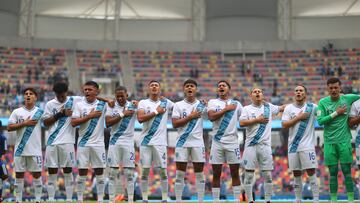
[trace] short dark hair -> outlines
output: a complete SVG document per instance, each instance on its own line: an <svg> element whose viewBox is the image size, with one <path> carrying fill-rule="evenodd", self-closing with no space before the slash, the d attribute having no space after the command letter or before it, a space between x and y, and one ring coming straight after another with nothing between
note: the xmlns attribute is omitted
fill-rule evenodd
<svg viewBox="0 0 360 203"><path fill-rule="evenodd" d="M35 88L31 87L26 87L25 90L24 88L22 92L24 96L25 92L29 90L30 91L34 93L37 98L38 94Z"/></svg>
<svg viewBox="0 0 360 203"><path fill-rule="evenodd" d="M116 86L115 92L120 91L122 91L127 92L127 88L124 86L118 86L117 88Z"/></svg>
<svg viewBox="0 0 360 203"><path fill-rule="evenodd" d="M68 84L64 82L59 82L55 83L53 87L53 91L57 94L59 94L64 93L68 91Z"/></svg>
<svg viewBox="0 0 360 203"><path fill-rule="evenodd" d="M196 86L197 87L198 86L196 81L192 79L188 79L183 83L183 87L184 86L188 84L192 84Z"/></svg>
<svg viewBox="0 0 360 203"><path fill-rule="evenodd" d="M158 83L160 86L160 82L156 80L152 80L147 84L150 85L152 83Z"/></svg>
<svg viewBox="0 0 360 203"><path fill-rule="evenodd" d="M99 89L99 87L98 83L97 83L94 81L87 81L84 85L88 86L92 86L98 89Z"/></svg>
<svg viewBox="0 0 360 203"><path fill-rule="evenodd" d="M303 87L305 91L305 93L308 93L307 89L304 85L300 85L298 84L297 86ZM296 87L295 86L295 88L296 88Z"/></svg>
<svg viewBox="0 0 360 203"><path fill-rule="evenodd" d="M340 83L338 84L341 85L341 82L339 78L333 77L331 79L330 77L327 81L327 85L336 83Z"/></svg>
<svg viewBox="0 0 360 203"><path fill-rule="evenodd" d="M228 81L224 80L219 80L221 81L218 81L217 85L219 85L221 83L226 83L230 90L231 88L231 86Z"/></svg>

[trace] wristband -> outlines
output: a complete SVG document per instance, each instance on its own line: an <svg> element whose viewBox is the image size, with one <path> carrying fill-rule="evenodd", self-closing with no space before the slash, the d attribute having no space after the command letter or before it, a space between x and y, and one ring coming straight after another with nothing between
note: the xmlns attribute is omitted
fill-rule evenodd
<svg viewBox="0 0 360 203"><path fill-rule="evenodd" d="M122 112L118 115L122 118L124 117L124 116L123 112Z"/></svg>
<svg viewBox="0 0 360 203"><path fill-rule="evenodd" d="M336 110L335 112L334 112L330 114L331 118L335 118L338 114Z"/></svg>
<svg viewBox="0 0 360 203"><path fill-rule="evenodd" d="M155 115L158 115L160 113L156 110L154 111Z"/></svg>

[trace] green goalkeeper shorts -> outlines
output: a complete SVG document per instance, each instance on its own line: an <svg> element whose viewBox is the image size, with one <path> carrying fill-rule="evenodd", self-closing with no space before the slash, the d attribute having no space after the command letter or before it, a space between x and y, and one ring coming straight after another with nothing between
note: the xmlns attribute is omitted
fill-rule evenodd
<svg viewBox="0 0 360 203"><path fill-rule="evenodd" d="M332 144L325 144L324 142L324 157L325 165L329 166L330 165L337 165L339 162L339 160L341 164L351 163L353 162L352 149L351 142L349 141L347 142L338 143Z"/></svg>

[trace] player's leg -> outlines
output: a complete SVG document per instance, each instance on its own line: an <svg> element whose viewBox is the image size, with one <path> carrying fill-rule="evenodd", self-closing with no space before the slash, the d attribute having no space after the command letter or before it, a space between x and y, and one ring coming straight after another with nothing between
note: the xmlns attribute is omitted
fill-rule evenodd
<svg viewBox="0 0 360 203"><path fill-rule="evenodd" d="M360 169L360 147L358 147L360 146L356 147L356 166L357 164L359 171ZM359 189L358 193L360 194L360 175L358 178L358 191ZM360 196L359 194L359 198L360 200Z"/></svg>
<svg viewBox="0 0 360 203"><path fill-rule="evenodd" d="M294 152L296 153L288 153L288 155L289 169L293 172L294 178L293 186L294 190L296 203L297 203L301 202L302 192L302 169L301 165L300 154L299 152Z"/></svg>
<svg viewBox="0 0 360 203"><path fill-rule="evenodd" d="M77 155L78 169L79 173L77 179L77 199L79 203L82 203L83 201L83 195L85 191L86 185L86 181L88 170L90 159L90 151L88 147L82 147L78 146L77 151Z"/></svg>
<svg viewBox="0 0 360 203"><path fill-rule="evenodd" d="M90 147L90 163L92 167L94 170L96 177L97 199L98 202L103 202L104 193L105 185L105 180L104 175L103 173L106 166L106 160L105 147L103 146L93 146L95 147Z"/></svg>
<svg viewBox="0 0 360 203"><path fill-rule="evenodd" d="M195 177L196 177L195 183L198 195L198 202L202 203L204 198L205 190L205 179L203 171L205 160L205 147L199 147L195 148L191 148L191 156L195 173Z"/></svg>
<svg viewBox="0 0 360 203"><path fill-rule="evenodd" d="M184 180L186 172L187 164L187 163L189 159L189 155L188 148L178 147L176 147L175 150L176 171L175 190L175 192L176 202L180 203L182 199L182 195L184 187Z"/></svg>
<svg viewBox="0 0 360 203"><path fill-rule="evenodd" d="M264 178L265 201L265 202L269 202L271 201L271 197L273 192L272 177L273 163L273 159L271 147L266 145L259 145L258 148L259 154L258 159L259 157L259 166L261 171Z"/></svg>
<svg viewBox="0 0 360 203"><path fill-rule="evenodd" d="M26 169L26 162L25 157L19 157L15 156L14 158L15 174L15 200L17 203L21 203L22 201L22 197L24 186L24 176Z"/></svg>
<svg viewBox="0 0 360 203"><path fill-rule="evenodd" d="M246 146L243 155L243 162L245 170L244 187L245 192L249 202L250 203L254 202L253 195L253 190L252 192L254 181L254 173L256 168L257 162L257 156L256 147L254 146Z"/></svg>
<svg viewBox="0 0 360 203"><path fill-rule="evenodd" d="M107 165L110 169L109 174L109 181L108 186L109 198L110 202L114 202L115 201L116 191L115 193L116 185L116 180L119 173L119 164L121 155L120 150L118 145L109 145L107 160Z"/></svg>
<svg viewBox="0 0 360 203"><path fill-rule="evenodd" d="M168 185L167 166L167 147L165 146L152 146L152 149L154 161L154 167L159 167L160 169L160 175L162 194L162 202L166 202L168 197Z"/></svg>
<svg viewBox="0 0 360 203"><path fill-rule="evenodd" d="M142 166L141 183L141 187L143 203L148 201L148 187L149 183L148 182L150 170L150 168L152 165L152 151L150 146L140 146L140 161Z"/></svg>
<svg viewBox="0 0 360 203"><path fill-rule="evenodd" d="M48 201L53 202L55 202L55 193L57 180L58 166L58 159L57 146L55 145L53 146L48 146L46 147L45 158L45 166L48 170L49 175L48 176L47 193L48 191Z"/></svg>
<svg viewBox="0 0 360 203"><path fill-rule="evenodd" d="M2 202L2 195L3 181L5 181L8 177L8 172L6 166L7 165L0 160L0 202Z"/></svg>
<svg viewBox="0 0 360 203"><path fill-rule="evenodd" d="M225 161L225 155L223 150L220 144L213 140L210 153L210 162L212 165L213 175L212 188L213 202L215 203L219 203L220 201L220 183L222 168L222 166Z"/></svg>
<svg viewBox="0 0 360 203"><path fill-rule="evenodd" d="M75 154L74 145L72 144L61 144L63 145L58 145L59 149L58 151L59 157L59 164L62 169L63 167L64 177L64 182L66 195L66 199L67 203L72 201L74 182L73 178L72 169L75 165Z"/></svg>
<svg viewBox="0 0 360 203"><path fill-rule="evenodd" d="M315 149L313 150L311 150L300 152L300 156L302 169L305 169L308 175L311 187L313 194L313 199L315 203L319 202L319 185L317 180L316 171L315 169L319 166L318 165L316 158L316 154Z"/></svg>
<svg viewBox="0 0 360 203"><path fill-rule="evenodd" d="M352 150L351 142L343 142L345 143L341 143L338 145L340 153L340 159L341 169L343 174L345 178L345 184L348 198L348 202L351 203L354 201L354 187L353 178L351 172L351 165L353 161Z"/></svg>
<svg viewBox="0 0 360 203"><path fill-rule="evenodd" d="M234 197L234 201L235 203L239 203L240 201L240 196L241 192L240 181L239 171L240 163L240 151L239 147L234 148L236 149L230 150L226 150L226 159L228 164L229 164L232 180L232 184Z"/></svg>
<svg viewBox="0 0 360 203"><path fill-rule="evenodd" d="M325 165L327 165L329 169L330 180L329 183L330 192L331 202L337 202L338 182L338 165L339 157L336 145L334 144L328 144L324 143L324 159Z"/></svg>
<svg viewBox="0 0 360 203"><path fill-rule="evenodd" d="M133 146L121 146L123 156L121 161L124 168L124 173L126 181L127 191L128 197L128 201L129 203L133 203L134 196L135 182L134 178L135 164L135 150Z"/></svg>
<svg viewBox="0 0 360 203"><path fill-rule="evenodd" d="M42 191L41 173L42 171L42 157L40 156L32 156L30 157L25 157L27 158L28 170L32 172L34 189L35 191L35 202L39 202L41 201Z"/></svg>

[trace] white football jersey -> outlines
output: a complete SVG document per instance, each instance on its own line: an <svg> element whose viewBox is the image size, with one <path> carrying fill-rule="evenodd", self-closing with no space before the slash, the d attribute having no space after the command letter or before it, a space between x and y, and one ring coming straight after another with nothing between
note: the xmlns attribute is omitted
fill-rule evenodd
<svg viewBox="0 0 360 203"><path fill-rule="evenodd" d="M109 143L111 145L121 145L134 146L134 128L136 117L136 111L132 116L128 116L124 117L117 123L111 126L110 138ZM118 116L126 110L128 109L132 110L136 110L134 105L130 102L127 101L124 107L120 106L119 102L115 102L115 104L114 108L108 107L107 109L106 116L108 116L113 117Z"/></svg>
<svg viewBox="0 0 360 203"><path fill-rule="evenodd" d="M14 110L11 114L9 120L9 124L14 124L23 122L29 118L33 120L39 120L35 126L29 126L21 128L16 131L16 139L14 152L14 156L18 157L21 156L42 156L41 141L41 122L40 120L42 116L44 111L36 106L30 110L24 106Z"/></svg>
<svg viewBox="0 0 360 203"><path fill-rule="evenodd" d="M105 116L107 105L108 104L102 101L96 100L92 103L88 103L85 98L83 101L76 103L72 117L73 118L79 118L84 117L90 113L93 109L96 110L102 111L102 115L97 118L93 118L84 123L80 124L79 131L78 146L104 146L104 134Z"/></svg>
<svg viewBox="0 0 360 203"><path fill-rule="evenodd" d="M252 104L244 107L243 112L240 118L240 120L248 120L256 118L262 115L269 118L269 122L266 124L259 124L259 123L247 126L246 127L246 135L245 146L253 146L259 143L263 143L267 145L271 146L271 128L272 116L273 114L277 114L279 111L279 106L274 105L270 103L265 103L260 106L256 106Z"/></svg>
<svg viewBox="0 0 360 203"><path fill-rule="evenodd" d="M316 117L316 111L317 105L312 103L308 103L300 107L293 103L286 106L284 112L282 116L282 121L288 121L294 118L301 112L306 112L310 114L310 117L306 120L298 122L293 126L289 128L288 152L289 153L294 153L302 151L310 150L314 150L316 140L315 135L315 129L314 124Z"/></svg>
<svg viewBox="0 0 360 203"><path fill-rule="evenodd" d="M213 124L213 130L215 133L212 139L223 144L228 145L237 145L239 144L238 139L237 127L239 120L241 114L243 109L242 105L238 101L230 99L228 100L223 100L218 98L216 99L212 99L208 102L208 106L207 111L220 111L225 108L226 105L234 104L238 105L237 106L235 110L226 112L221 118L216 120L212 122Z"/></svg>
<svg viewBox="0 0 360 203"><path fill-rule="evenodd" d="M203 112L203 116L199 118L193 119L183 126L178 128L177 129L179 135L176 142L176 147L204 147L203 132L203 117L206 116L206 108L204 104L198 100L192 103L190 103L184 99L184 100L175 103L172 114L172 118L179 119L184 118L190 115L192 111L196 110Z"/></svg>
<svg viewBox="0 0 360 203"><path fill-rule="evenodd" d="M148 99L144 99L139 102L138 106L138 110L144 110L145 114L149 114L155 111L159 105L166 109L166 113L156 115L155 117L146 122L143 122L143 126L142 131L140 135L140 145L144 146L151 145L158 145L167 146L167 125L168 115L169 111L173 108L174 103L170 100L166 99L155 101Z"/></svg>
<svg viewBox="0 0 360 203"><path fill-rule="evenodd" d="M351 107L350 112L350 117L353 117L360 116L360 100L358 100L354 102ZM356 129L356 134L355 147L359 147L360 145L360 124L359 124Z"/></svg>
<svg viewBox="0 0 360 203"><path fill-rule="evenodd" d="M46 145L69 144L75 144L75 128L71 124L71 117L62 117L56 121L53 125L49 126L48 134L45 141ZM56 97L46 103L45 107L45 111L42 119L44 120L53 116L57 113L62 109L70 109L73 111L76 104L85 98L78 96L68 96L66 101L63 103L59 102Z"/></svg>

